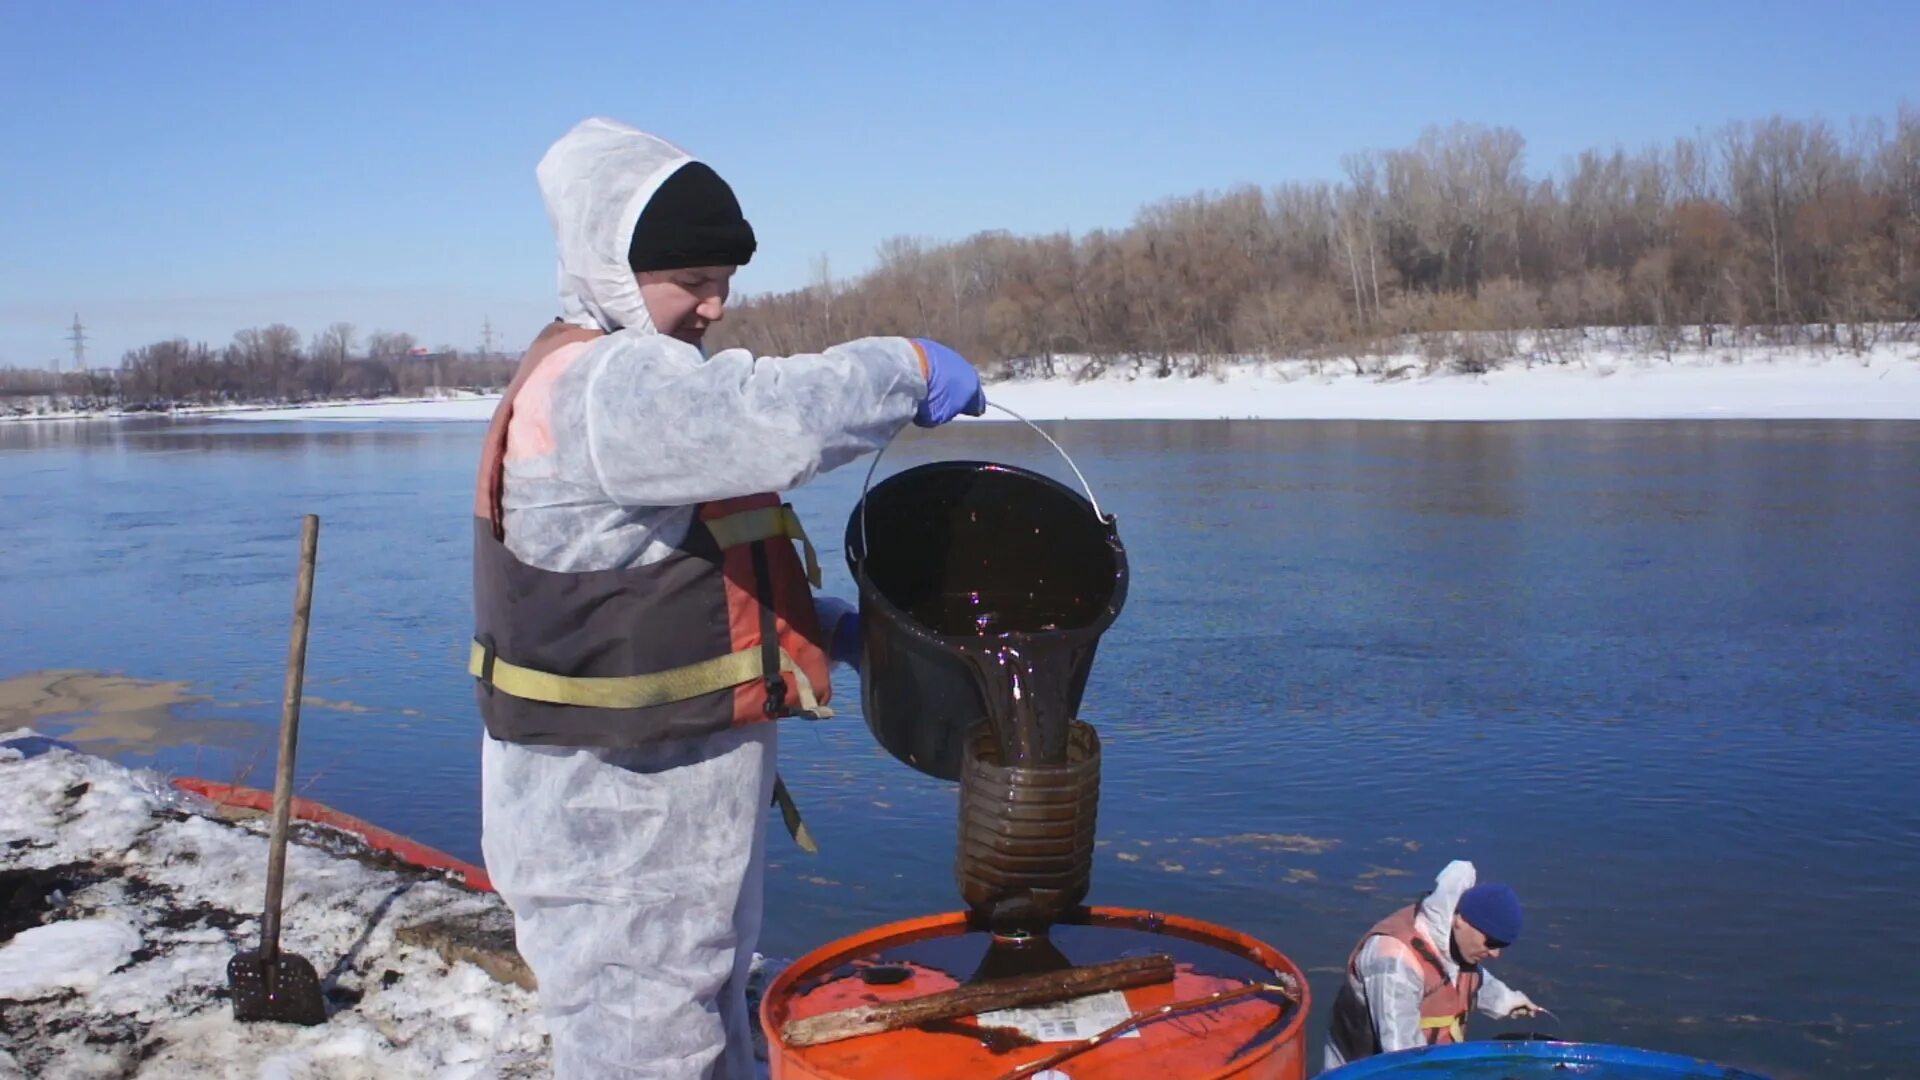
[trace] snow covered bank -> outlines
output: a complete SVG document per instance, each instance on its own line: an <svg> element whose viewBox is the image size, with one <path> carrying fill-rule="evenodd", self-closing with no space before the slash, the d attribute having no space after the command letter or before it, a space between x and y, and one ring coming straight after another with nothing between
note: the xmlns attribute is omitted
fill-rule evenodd
<svg viewBox="0 0 1920 1080"><path fill-rule="evenodd" d="M408 944L403 929L441 920L498 924L506 915L498 898L457 887L435 876L371 860L342 833L302 826L289 849L282 947L313 962L327 987L332 1016L320 1027L236 1023L227 999L225 966L235 951L257 947L267 847L262 824L223 821L155 776L72 751L23 730L0 734L0 1077L183 1076L335 1077L535 1077L547 1073L545 1038L528 991L498 981L470 963L449 963L433 948Z"/></svg>
<svg viewBox="0 0 1920 1080"><path fill-rule="evenodd" d="M416 398L381 398L353 399L295 405L265 405L253 403L184 404L130 409L118 407L79 408L57 407L48 399L29 400L27 409L0 409L0 422L62 421L170 417L218 416L264 412L292 415L320 409L395 408L424 405L455 405L464 401L496 402L498 396L471 391L450 391Z"/></svg>
<svg viewBox="0 0 1920 1080"><path fill-rule="evenodd" d="M1425 367L1419 357L1390 358L1379 366L1397 376L1357 375L1330 360L1317 372L1303 360L1223 367L1219 376L1153 378L1126 371L1081 381L1065 378L990 383L988 398L1033 419L1318 419L1407 420L1748 419L1920 419L1920 348L1894 344L1859 356L1806 349L1747 349L1734 358L1721 354L1677 353L1673 361L1619 350L1595 350L1583 364L1503 368L1484 375L1414 375ZM223 414L232 420L486 421L497 399L489 397L453 401L333 406Z"/></svg>
<svg viewBox="0 0 1920 1080"><path fill-rule="evenodd" d="M219 419L251 421L362 421L460 422L489 420L499 399L498 394L451 400L335 404L285 409L262 409L222 414Z"/></svg>
<svg viewBox="0 0 1920 1080"><path fill-rule="evenodd" d="M1589 366L1507 367L1482 375L1445 374L1392 378L1310 373L1294 363L1230 369L1224 377L1019 381L992 385L988 398L1035 419L1279 419L1457 421L1716 419L1920 419L1920 360L1888 356L1869 362L1796 356L1785 361L1730 364L1599 359Z"/></svg>

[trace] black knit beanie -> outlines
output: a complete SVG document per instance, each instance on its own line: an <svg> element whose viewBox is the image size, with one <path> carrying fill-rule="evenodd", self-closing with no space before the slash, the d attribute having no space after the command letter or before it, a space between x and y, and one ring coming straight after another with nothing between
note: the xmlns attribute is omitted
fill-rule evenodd
<svg viewBox="0 0 1920 1080"><path fill-rule="evenodd" d="M700 266L745 265L757 249L753 230L743 215L732 189L713 169L701 162L687 162L663 182L641 213L629 247L629 265L635 272Z"/></svg>

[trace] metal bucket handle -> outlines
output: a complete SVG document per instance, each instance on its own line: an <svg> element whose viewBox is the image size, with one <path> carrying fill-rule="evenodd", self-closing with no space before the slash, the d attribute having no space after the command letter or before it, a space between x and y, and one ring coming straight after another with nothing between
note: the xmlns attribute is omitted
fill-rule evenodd
<svg viewBox="0 0 1920 1080"><path fill-rule="evenodd" d="M1107 521L1088 482L1073 460L1058 442L1032 421L1011 409L996 402L987 402L989 406L1025 424L1044 439L1065 461L1085 492L1097 520ZM870 544L868 539L866 518L868 493L872 478L882 457L892 442L892 438L876 452L863 481L860 505L860 522L862 553L862 562L870 555Z"/></svg>

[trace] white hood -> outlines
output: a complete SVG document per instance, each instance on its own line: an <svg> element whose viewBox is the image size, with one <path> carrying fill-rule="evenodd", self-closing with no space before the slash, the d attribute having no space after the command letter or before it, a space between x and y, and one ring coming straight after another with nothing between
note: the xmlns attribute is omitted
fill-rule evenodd
<svg viewBox="0 0 1920 1080"><path fill-rule="evenodd" d="M559 264L558 287L565 322L609 332L620 329L655 332L627 258L630 242L641 213L664 181L694 158L676 146L624 123L598 116L581 122L551 146L537 167L537 177L555 234Z"/></svg>
<svg viewBox="0 0 1920 1080"><path fill-rule="evenodd" d="M1453 860L1436 876L1434 888L1422 898L1418 907L1417 920L1432 942L1450 972L1456 967L1451 948L1453 920L1459 903L1465 892L1474 886L1477 880L1477 868L1468 860Z"/></svg>

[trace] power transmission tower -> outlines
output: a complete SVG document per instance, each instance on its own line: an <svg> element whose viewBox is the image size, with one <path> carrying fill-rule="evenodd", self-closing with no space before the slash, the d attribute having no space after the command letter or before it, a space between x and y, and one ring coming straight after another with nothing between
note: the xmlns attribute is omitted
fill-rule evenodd
<svg viewBox="0 0 1920 1080"><path fill-rule="evenodd" d="M483 322L482 345L482 361L491 360L495 335L489 317Z"/></svg>
<svg viewBox="0 0 1920 1080"><path fill-rule="evenodd" d="M77 374L85 372L85 343L88 339L79 316L76 311L68 339L72 345L73 369ZM52 396L53 406L57 409L60 403L63 387L60 359L56 356L53 363L54 381Z"/></svg>
<svg viewBox="0 0 1920 1080"><path fill-rule="evenodd" d="M84 328L79 316L76 312L68 340L72 343L72 348L74 363L74 371L79 372L85 371L85 343L88 339L84 332Z"/></svg>

